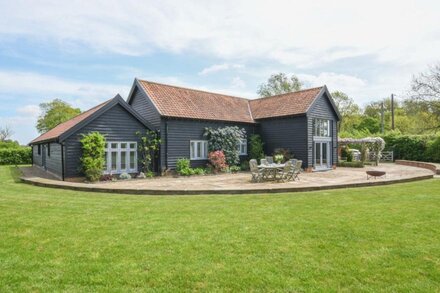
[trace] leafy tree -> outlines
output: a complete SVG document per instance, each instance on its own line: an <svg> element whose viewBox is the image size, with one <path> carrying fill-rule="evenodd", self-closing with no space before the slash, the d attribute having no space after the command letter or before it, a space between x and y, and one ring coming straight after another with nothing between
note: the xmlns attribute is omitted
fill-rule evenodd
<svg viewBox="0 0 440 293"><path fill-rule="evenodd" d="M433 114L434 117L437 118L435 122L434 128L439 129L440 127L440 62L434 65L428 67L430 68L425 72L420 73L418 76L414 77L411 86L412 94L411 92L411 97L415 102L416 105L423 107L425 112Z"/></svg>
<svg viewBox="0 0 440 293"><path fill-rule="evenodd" d="M374 133L378 133L380 130L380 125L379 120L369 116L364 116L361 120L359 124L355 126L355 129L359 131L367 131L374 134Z"/></svg>
<svg viewBox="0 0 440 293"><path fill-rule="evenodd" d="M265 97L282 94L302 90L303 83L293 74L290 78L284 73L277 73L279 74L274 74L270 77L266 83L261 84L257 92L261 97Z"/></svg>
<svg viewBox="0 0 440 293"><path fill-rule="evenodd" d="M99 180L102 174L103 167L105 162L104 155L105 157L105 137L98 132L92 132L86 135L82 134L83 138L80 141L82 145L82 158L81 156L82 169L87 179L92 182Z"/></svg>
<svg viewBox="0 0 440 293"><path fill-rule="evenodd" d="M0 127L0 141L3 142L9 139L14 133L9 125L5 125Z"/></svg>
<svg viewBox="0 0 440 293"><path fill-rule="evenodd" d="M341 116L345 117L349 115L355 115L360 114L360 107L356 104L352 98L351 98L346 94L340 91L336 91L332 93L331 94L333 99L341 115Z"/></svg>
<svg viewBox="0 0 440 293"><path fill-rule="evenodd" d="M41 114L38 119L36 127L39 132L42 133L46 132L60 124L80 114L81 112L79 108L74 108L66 102L65 102L60 99L54 99L53 101L46 103L42 103L39 105L41 110Z"/></svg>

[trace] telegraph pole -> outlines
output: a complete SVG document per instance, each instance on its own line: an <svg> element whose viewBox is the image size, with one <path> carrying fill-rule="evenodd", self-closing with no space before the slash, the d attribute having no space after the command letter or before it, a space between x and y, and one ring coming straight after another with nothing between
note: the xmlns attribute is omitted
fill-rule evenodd
<svg viewBox="0 0 440 293"><path fill-rule="evenodd" d="M393 131L395 129L394 116L394 94L391 94L391 109L392 123L391 127Z"/></svg>

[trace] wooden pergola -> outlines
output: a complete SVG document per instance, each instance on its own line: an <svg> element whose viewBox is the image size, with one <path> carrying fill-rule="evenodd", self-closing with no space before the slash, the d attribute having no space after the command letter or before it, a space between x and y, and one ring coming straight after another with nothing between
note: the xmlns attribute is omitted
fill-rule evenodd
<svg viewBox="0 0 440 293"><path fill-rule="evenodd" d="M360 144L362 148L362 153L363 153L368 150L368 151L372 151L374 154L376 165L378 165L382 155L382 152L385 147L385 141L380 137L368 137L364 138L338 138L338 148L339 148L338 152L339 154L342 147L351 144ZM365 159L364 156L361 157L362 161L366 160Z"/></svg>

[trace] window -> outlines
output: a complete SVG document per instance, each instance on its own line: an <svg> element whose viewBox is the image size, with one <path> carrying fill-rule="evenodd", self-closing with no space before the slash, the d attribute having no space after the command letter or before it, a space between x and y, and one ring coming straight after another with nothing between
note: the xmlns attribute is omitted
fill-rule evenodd
<svg viewBox="0 0 440 293"><path fill-rule="evenodd" d="M41 155L41 146L39 143L37 146L38 155Z"/></svg>
<svg viewBox="0 0 440 293"><path fill-rule="evenodd" d="M331 132L330 131L330 120L322 119L314 119L314 136L325 137L330 137Z"/></svg>
<svg viewBox="0 0 440 293"><path fill-rule="evenodd" d="M137 143L133 142L111 142L105 144L105 164L103 168L104 173L120 174L124 172L131 173L137 172Z"/></svg>
<svg viewBox="0 0 440 293"><path fill-rule="evenodd" d="M239 153L239 155L247 155L247 140L243 140L237 145L237 149Z"/></svg>
<svg viewBox="0 0 440 293"><path fill-rule="evenodd" d="M207 159L208 151L208 141L200 140L193 140L191 141L190 142L190 159L193 160L200 160Z"/></svg>
<svg viewBox="0 0 440 293"><path fill-rule="evenodd" d="M49 158L51 153L50 146L51 145L49 142L47 145L47 154Z"/></svg>

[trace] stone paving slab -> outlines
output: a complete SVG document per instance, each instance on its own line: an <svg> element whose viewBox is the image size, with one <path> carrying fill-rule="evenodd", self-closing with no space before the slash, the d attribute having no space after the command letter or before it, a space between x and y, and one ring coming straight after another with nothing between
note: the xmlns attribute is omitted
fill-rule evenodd
<svg viewBox="0 0 440 293"><path fill-rule="evenodd" d="M23 173L22 180L33 185L87 191L114 193L165 195L194 194L239 194L293 192L368 186L382 185L433 178L433 173L426 169L408 166L385 163L377 167L353 168L338 168L334 170L324 172L302 173L299 181L282 183L274 182L254 183L250 182L251 175L247 172L235 174L227 174L185 177L158 177L150 179L136 179L125 181L90 183L67 182L39 176L41 170L35 167L21 167ZM379 170L388 172L386 177L367 180L366 170Z"/></svg>

